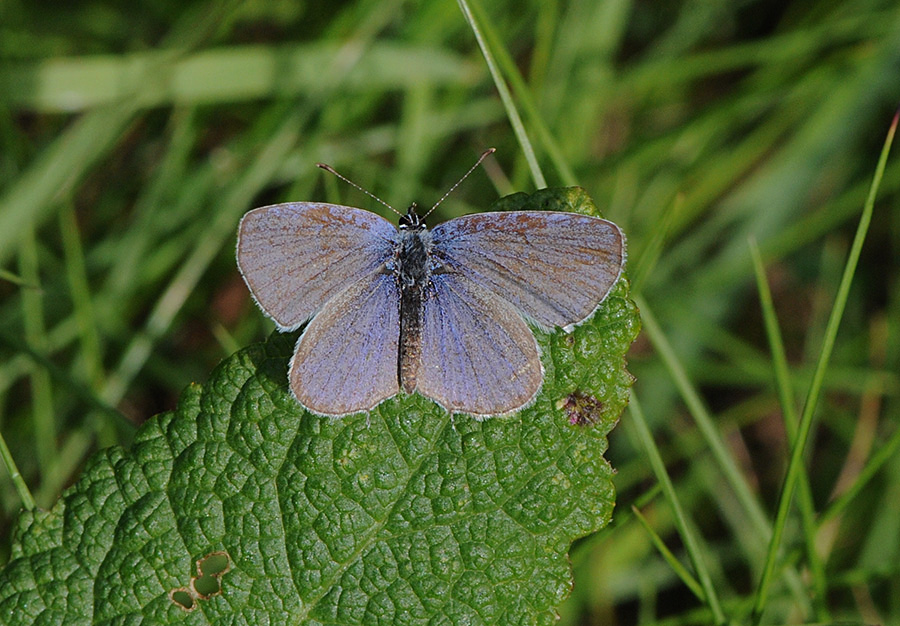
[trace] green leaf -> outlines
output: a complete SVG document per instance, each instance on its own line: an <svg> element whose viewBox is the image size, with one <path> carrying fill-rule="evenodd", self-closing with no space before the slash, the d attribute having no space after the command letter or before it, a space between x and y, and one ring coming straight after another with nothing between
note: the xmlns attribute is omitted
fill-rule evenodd
<svg viewBox="0 0 900 626"><path fill-rule="evenodd" d="M573 540L606 526L614 506L613 470L603 457L607 436L626 404L632 378L625 369L624 355L639 330L639 318L623 277L592 318L569 334L536 332L546 368L545 385L534 404L514 416L478 421L466 415L451 416L420 395L399 395L371 412L334 420L306 414L288 393L286 370L297 334L277 335L237 353L218 366L206 384L187 387L175 411L157 416L140 427L130 451L113 448L96 453L78 480L49 512L22 513L14 538L11 561L0 571L0 623L9 624L324 624L471 624L553 623L556 606L567 596L573 582L566 552ZM493 209L551 208L594 213L584 190L574 188L501 198Z"/></svg>

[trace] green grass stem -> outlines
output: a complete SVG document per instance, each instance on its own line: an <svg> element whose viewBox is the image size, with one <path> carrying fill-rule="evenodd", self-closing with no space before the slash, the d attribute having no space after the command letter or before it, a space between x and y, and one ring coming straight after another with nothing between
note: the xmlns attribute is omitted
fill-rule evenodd
<svg viewBox="0 0 900 626"><path fill-rule="evenodd" d="M872 217L876 195L883 175L898 122L898 114L895 115L883 146L867 200L866 200L831 313L814 376L805 401L785 478L783 483L764 571L757 589L753 615L756 624L760 624L766 605L769 590L778 561L778 554L794 490L800 473L807 442L812 427L815 410L822 388L825 372L828 366L860 254Z"/></svg>
<svg viewBox="0 0 900 626"><path fill-rule="evenodd" d="M631 509L635 517L647 533L654 545L679 578L691 591L700 601L705 601L703 590L700 584L682 564L666 545L662 539L654 530L648 521L636 506L632 506Z"/></svg>
<svg viewBox="0 0 900 626"><path fill-rule="evenodd" d="M20 498L23 507L27 510L33 510L36 506L35 500L17 465L1 432L0 433L0 457Z"/></svg>
<svg viewBox="0 0 900 626"><path fill-rule="evenodd" d="M795 395L788 364L787 357L775 310L772 294L766 276L762 258L755 239L751 239L749 243L763 316L771 353L776 385L782 410L788 442L792 443L797 440L798 418L795 406ZM819 620L831 619L826 604L827 594L827 578L824 565L819 555L816 543L816 528L814 504L808 475L805 470L799 473L799 506L808 562L810 567L815 594L813 606Z"/></svg>
<svg viewBox="0 0 900 626"><path fill-rule="evenodd" d="M636 396L633 392L629 405L630 422L645 450L652 469L675 516L675 523L702 589L702 594L712 614L716 624L725 624L727 620L719 601L718 596L705 562L705 551L701 547L700 541L688 523L687 518L652 436Z"/></svg>
<svg viewBox="0 0 900 626"><path fill-rule="evenodd" d="M529 167L536 189L542 189L547 187L547 183L539 164L532 144L504 79L499 69L491 51L481 32L467 0L457 0L460 8L475 37L493 79L495 86L502 101L509 120Z"/></svg>

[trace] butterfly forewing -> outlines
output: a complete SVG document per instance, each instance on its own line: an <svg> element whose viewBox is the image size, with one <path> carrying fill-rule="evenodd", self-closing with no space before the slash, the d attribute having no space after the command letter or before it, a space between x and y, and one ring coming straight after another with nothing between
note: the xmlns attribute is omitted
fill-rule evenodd
<svg viewBox="0 0 900 626"><path fill-rule="evenodd" d="M522 407L532 400L541 386L543 371L535 338L521 317L509 303L461 275L439 274L432 277L432 286L425 298L418 391L453 412L464 412L479 416L487 416L507 413Z"/></svg>
<svg viewBox="0 0 900 626"><path fill-rule="evenodd" d="M291 390L298 401L309 410L325 415L336 416L372 409L380 402L399 393L397 366L399 343L399 293L392 275L380 273L359 281L328 302L309 324L300 338L290 365L289 378Z"/></svg>
<svg viewBox="0 0 900 626"><path fill-rule="evenodd" d="M449 272L461 274L505 299L536 323L544 327L565 326L582 321L592 313L621 275L625 258L625 241L621 231L613 222L590 216L558 212L525 211L474 214L454 219L439 225L432 231L433 253Z"/></svg>
<svg viewBox="0 0 900 626"><path fill-rule="evenodd" d="M240 222L237 249L238 265L251 292L260 306L276 323L281 331L296 329L326 304L328 300L362 278L377 271L391 255L397 230L390 222L371 212L355 208L322 203L288 203L259 208L248 212Z"/></svg>

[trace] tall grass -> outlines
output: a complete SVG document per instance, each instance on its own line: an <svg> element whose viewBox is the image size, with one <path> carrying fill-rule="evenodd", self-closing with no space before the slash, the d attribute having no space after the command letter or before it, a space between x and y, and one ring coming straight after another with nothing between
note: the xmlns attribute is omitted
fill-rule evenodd
<svg viewBox="0 0 900 626"><path fill-rule="evenodd" d="M219 359L271 330L251 304L233 263L234 230L240 215L253 206L295 199L335 200L379 210L353 191L321 181L315 162L325 160L395 206L437 198L483 148L496 146L497 157L442 205L443 217L481 209L500 194L547 185L580 184L629 237L629 267L647 330L630 355L636 401L613 433L609 457L618 471L619 506L612 526L573 548L576 588L562 611L563 624L900 623L900 468L897 394L900 388L900 239L897 159L886 160L866 239L853 241L900 92L900 8L890 1L638 3L590 0L559 2L449 2L198 2L141 4L125 12L116 3L2 4L0 16L0 286L0 456L21 475L11 480L0 469L0 535L8 537L20 507L50 506L96 447L127 441L134 424L173 405L182 387L205 376ZM850 254L859 256L851 282L844 273Z"/></svg>

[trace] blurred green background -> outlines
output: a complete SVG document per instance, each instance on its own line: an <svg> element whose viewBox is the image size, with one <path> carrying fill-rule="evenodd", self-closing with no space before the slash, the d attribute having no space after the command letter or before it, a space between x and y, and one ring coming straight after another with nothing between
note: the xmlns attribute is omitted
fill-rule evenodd
<svg viewBox="0 0 900 626"><path fill-rule="evenodd" d="M377 205L314 167L322 160L397 207L434 203L489 145L499 151L441 206L439 220L485 208L501 194L535 189L535 181L472 32L454 0L286 1L0 2L0 430L39 506L50 507L97 447L128 442L136 424L174 406L184 386L204 379L220 359L272 330L251 301L234 264L237 220L251 207L290 200L327 200L381 210ZM629 356L639 400L727 614L746 617L755 592L790 450L751 262L749 237L759 243L784 338L797 408L807 392L847 254L900 92L900 5L886 0L630 2L626 0L479 1L472 10L510 86L548 186L580 184L629 237L629 274L649 324ZM900 160L889 161L829 369L806 457L810 527L792 509L765 623L900 623L900 472L897 393L900 388ZM689 569L682 541L627 411L612 437L608 457L617 469L618 507L612 526L574 546L575 591L561 611L564 624L704 624L711 615L658 552L631 506ZM0 563L9 558L8 538L22 500L4 469L0 472ZM757 508L749 510L725 468L735 469ZM822 518L830 503L846 492L845 501ZM669 343L677 362L659 358ZM703 432L706 411L715 430Z"/></svg>

